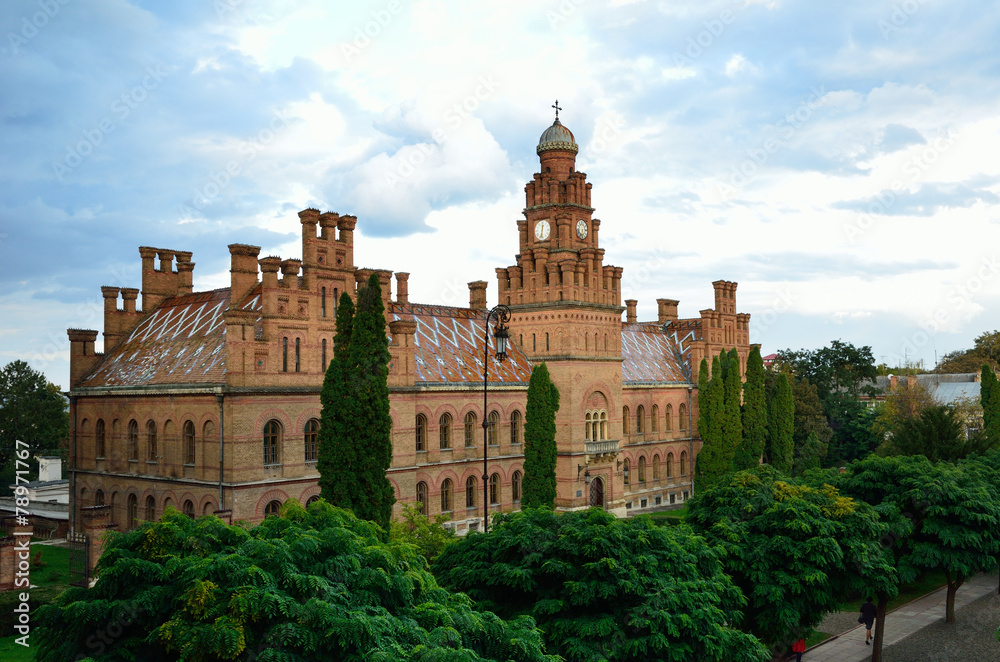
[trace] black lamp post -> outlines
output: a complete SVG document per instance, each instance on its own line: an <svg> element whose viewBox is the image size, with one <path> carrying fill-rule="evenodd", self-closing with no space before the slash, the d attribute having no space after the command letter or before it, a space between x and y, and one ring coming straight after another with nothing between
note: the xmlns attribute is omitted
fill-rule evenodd
<svg viewBox="0 0 1000 662"><path fill-rule="evenodd" d="M503 362L506 358L509 340L509 335L505 324L510 318L510 311L508 307L503 305L497 305L488 312L484 326L484 374L483 391L484 405L483 410L484 418L482 423L484 438L483 481L484 491L484 532L488 531L489 504L488 445L489 414L487 400L489 355L489 328L491 319L495 319L497 324L493 334L495 341L495 356L498 362Z"/></svg>

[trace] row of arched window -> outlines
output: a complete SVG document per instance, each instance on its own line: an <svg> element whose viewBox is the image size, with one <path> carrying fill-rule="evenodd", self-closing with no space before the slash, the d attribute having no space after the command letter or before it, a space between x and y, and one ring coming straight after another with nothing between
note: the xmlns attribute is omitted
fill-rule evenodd
<svg viewBox="0 0 1000 662"><path fill-rule="evenodd" d="M284 430L280 421L273 419L265 423L263 430L263 462L265 466L282 464L284 437ZM318 458L318 448L319 420L314 418L307 421L303 428L303 446L305 462L316 462Z"/></svg>
<svg viewBox="0 0 1000 662"><path fill-rule="evenodd" d="M140 432L140 424L136 419L132 419L127 423L125 436L127 460L138 461L141 457L150 462L157 462L162 456L158 423L152 419L148 420ZM196 429L193 421L187 419L182 425L181 440L183 464L193 465L196 461ZM107 455L109 435L104 419L97 419L94 425L94 450L96 459L105 459ZM202 434L204 441L217 441L214 422L210 421L204 424ZM121 433L119 420L112 421L111 439L118 439ZM83 419L79 432L86 438L90 435L89 419ZM172 421L168 421L164 424L167 440L172 437Z"/></svg>
<svg viewBox="0 0 1000 662"><path fill-rule="evenodd" d="M635 478L638 483L647 483L647 462L644 455L640 455L636 462L636 474ZM673 452L667 454L664 468L666 479L674 478L675 458ZM652 460L652 481L661 481L661 462L659 454L654 454ZM679 476L686 476L688 468L688 458L687 451L681 451L679 458ZM625 459L623 465L624 484L628 485L633 484L631 473L632 463L630 459Z"/></svg>
<svg viewBox="0 0 1000 662"><path fill-rule="evenodd" d="M465 489L464 500L466 509L474 509L479 507L479 493L482 489L481 479L470 475L465 482ZM441 484L440 493L440 513L452 513L455 509L454 483L450 478L446 478ZM499 473L495 472L490 475L488 486L488 492L489 502L491 506L502 504L502 481ZM429 497L428 484L424 481L419 481L416 485L415 500L419 505L421 513L425 516L429 514ZM521 488L522 474L520 470L515 470L511 476L510 490L512 502L519 503L521 499Z"/></svg>
<svg viewBox="0 0 1000 662"><path fill-rule="evenodd" d="M453 420L450 413L444 413L438 420L438 441L440 449L453 449ZM427 451L429 446L428 418L422 413L415 416L415 451L420 452ZM465 447L473 447L477 445L477 431L479 427L476 414L472 412L467 412L464 418L462 436ZM513 411L510 416L509 436L510 444L522 444L522 416L520 411ZM494 410L488 415L487 440L488 445L499 445L499 435L500 413Z"/></svg>
<svg viewBox="0 0 1000 662"><path fill-rule="evenodd" d="M126 500L125 522L128 530L134 529L137 525L144 521L155 521L157 517L157 506L155 497L150 495L145 498L140 511L140 502L137 494L129 494ZM96 489L93 494L92 505L97 506L107 505L111 507L113 517L115 516L116 500L117 493L112 493L109 501L102 489ZM184 501L181 511L186 515L192 518L196 516L195 503L189 499ZM202 514L212 514L215 510L215 503L207 502L204 506ZM163 510L174 505L172 499L168 497L162 503ZM81 501L85 504L87 498L86 489L81 492Z"/></svg>
<svg viewBox="0 0 1000 662"><path fill-rule="evenodd" d="M674 428L674 417L672 405L668 404L665 408L665 416L661 419L658 405L652 405L648 419L643 405L637 406L634 422L634 427L629 407L625 406L622 411L623 431L624 435L633 434L659 433L660 421L664 422L664 432L671 432ZM688 431L688 410L686 404L682 403L678 406L677 421L677 429L681 431Z"/></svg>

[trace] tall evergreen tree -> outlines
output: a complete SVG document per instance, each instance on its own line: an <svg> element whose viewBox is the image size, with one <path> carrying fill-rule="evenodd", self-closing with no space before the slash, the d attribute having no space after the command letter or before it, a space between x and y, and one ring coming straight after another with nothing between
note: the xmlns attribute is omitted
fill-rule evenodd
<svg viewBox="0 0 1000 662"><path fill-rule="evenodd" d="M725 413L725 390L722 363L719 356L714 356L713 362L712 376L708 383L704 400L705 414L699 413L699 421L704 415L707 425L705 431L701 431L702 447L697 456L695 467L695 490L700 491L712 486L718 479L732 469L732 458L725 448L724 421Z"/></svg>
<svg viewBox="0 0 1000 662"><path fill-rule="evenodd" d="M709 388L710 374L707 359L703 358L700 364L698 380L698 407L699 411L697 427L697 434L704 439L708 433L710 427L709 418L708 392Z"/></svg>
<svg viewBox="0 0 1000 662"><path fill-rule="evenodd" d="M528 388L525 417L524 448L524 472L521 502L522 508L543 507L553 508L556 495L556 479L555 472L556 464L555 415L559 408L559 392L551 380L546 364L543 362L532 370Z"/></svg>
<svg viewBox="0 0 1000 662"><path fill-rule="evenodd" d="M752 468L758 464L764 452L767 432L768 414L765 393L765 372L759 346L753 346L747 360L746 381L743 388L744 399L742 414L743 438L734 460L734 469L739 470Z"/></svg>
<svg viewBox="0 0 1000 662"><path fill-rule="evenodd" d="M980 398L983 412L983 429L989 443L995 446L1000 444L1000 384L992 367L984 363L981 370Z"/></svg>
<svg viewBox="0 0 1000 662"><path fill-rule="evenodd" d="M322 497L332 504L354 511L353 498L359 494L356 469L357 459L353 433L346 423L352 419L351 409L354 403L348 388L348 357L354 317L354 303L345 291L341 296L336 313L336 332L333 343L334 357L327 367L321 394L322 410L320 424L317 469L320 474L319 484Z"/></svg>
<svg viewBox="0 0 1000 662"><path fill-rule="evenodd" d="M728 466L728 470L732 470L737 450L742 442L742 426L740 414L742 387L739 362L738 356L734 347L728 354L720 357L720 361L724 366L723 388L724 392L722 433L724 442L725 462Z"/></svg>
<svg viewBox="0 0 1000 662"><path fill-rule="evenodd" d="M366 287L361 288L357 293L358 304L347 351L348 363L345 383L353 403L349 408L350 418L347 422L350 433L354 436L356 453L355 467L359 492L354 498L354 512L358 517L375 522L388 532L395 497L393 488L386 475L392 460L391 421L389 412L388 365L390 358L381 290L377 274L372 273Z"/></svg>
<svg viewBox="0 0 1000 662"><path fill-rule="evenodd" d="M778 375L774 396L768 404L769 417L766 454L770 464L783 473L790 474L793 466L794 434L794 401L791 387L785 374Z"/></svg>

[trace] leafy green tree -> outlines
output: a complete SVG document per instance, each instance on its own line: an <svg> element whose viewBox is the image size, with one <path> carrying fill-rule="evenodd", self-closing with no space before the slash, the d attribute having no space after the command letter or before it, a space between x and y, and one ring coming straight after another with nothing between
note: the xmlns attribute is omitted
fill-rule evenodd
<svg viewBox="0 0 1000 662"><path fill-rule="evenodd" d="M720 363L724 366L723 377L724 402L723 433L725 456L728 471L732 471L737 451L742 442L743 433L741 418L741 407L742 385L738 355L734 347L728 354L720 354Z"/></svg>
<svg viewBox="0 0 1000 662"><path fill-rule="evenodd" d="M826 453L826 448L819 439L815 432L811 432L802 445L795 449L793 464L793 472L796 476L810 470L820 468L822 459Z"/></svg>
<svg viewBox="0 0 1000 662"><path fill-rule="evenodd" d="M988 440L995 445L1000 445L1000 383L993 368L985 364L981 368L980 400L982 408L983 422L983 430Z"/></svg>
<svg viewBox="0 0 1000 662"><path fill-rule="evenodd" d="M766 453L767 461L780 472L790 474L793 467L794 437L794 409L795 405L791 388L786 374L779 374L776 381L775 391L768 404L768 432Z"/></svg>
<svg viewBox="0 0 1000 662"><path fill-rule="evenodd" d="M360 492L354 499L354 512L358 517L376 522L388 533L395 497L393 488L386 475L392 461L391 425L388 384L388 365L390 358L381 290L377 274L372 273L366 286L357 292L357 311L354 317L348 350L350 394L353 402L349 409L353 419L348 422L355 438L357 480Z"/></svg>
<svg viewBox="0 0 1000 662"><path fill-rule="evenodd" d="M980 473L943 462L933 464L924 456L879 457L874 455L850 466L840 486L845 492L874 505L891 505L912 519L912 535L892 540L902 581L910 582L921 572L939 569L944 571L948 583L946 622L955 621L954 596L960 586L977 572L994 570L1000 550L1000 507Z"/></svg>
<svg viewBox="0 0 1000 662"><path fill-rule="evenodd" d="M42 373L33 369L25 361L15 360L0 369L0 494L11 494L9 486L16 481L15 451L27 449L29 459L38 454L47 455L61 454L67 440L69 425L66 400L60 392L59 387L48 382ZM33 461L27 461L32 477L36 475L37 467ZM16 441L26 442L27 446L16 447Z"/></svg>
<svg viewBox="0 0 1000 662"><path fill-rule="evenodd" d="M878 413L877 409L868 407L864 402L845 400L840 404L841 409L832 417L836 425L827 455L827 461L835 466L865 457L876 450L883 440L873 429Z"/></svg>
<svg viewBox="0 0 1000 662"><path fill-rule="evenodd" d="M704 400L704 410L699 412L699 418L706 417L707 429L701 433L703 444L697 456L695 464L695 491L706 489L722 476L732 470L732 457L725 447L725 388L720 357L716 355L713 359L713 369Z"/></svg>
<svg viewBox="0 0 1000 662"><path fill-rule="evenodd" d="M548 650L571 662L670 660L674 662L760 662L768 657L760 642L737 628L745 601L723 572L719 554L685 527L656 527L649 518L619 519L597 508L579 512L557 513L544 509L501 515L488 535L473 534L446 549L433 568L444 586L467 593L481 609L490 609L504 618L533 615L543 633Z"/></svg>
<svg viewBox="0 0 1000 662"><path fill-rule="evenodd" d="M828 347L824 347L818 350L783 350L778 353L777 361L781 364L788 366L798 379L806 379L816 387L818 397L824 407L828 406L828 399L839 393L845 393L853 399L865 394L875 395L874 383L878 373L870 346L855 347L852 343L845 343L839 340L833 340Z"/></svg>
<svg viewBox="0 0 1000 662"><path fill-rule="evenodd" d="M710 376L708 363L706 358L702 358L700 365L698 379L698 414L697 433L704 440L709 433L710 427L710 423L709 386Z"/></svg>
<svg viewBox="0 0 1000 662"><path fill-rule="evenodd" d="M836 610L842 597L850 591L882 586L889 589L896 584L895 572L882 551L879 539L887 531L873 507L842 495L829 485L818 488L787 480L772 467L764 466L734 474L708 491L697 493L688 504L687 522L711 544L722 547L724 569L747 598L742 627L772 647L774 654L786 652L791 643L819 624L825 613Z"/></svg>
<svg viewBox="0 0 1000 662"><path fill-rule="evenodd" d="M796 454L800 454L802 448L811 434L815 434L819 443L820 459L825 458L830 440L832 439L833 433L829 425L815 386L806 379L795 379L792 385L794 400L794 441Z"/></svg>
<svg viewBox="0 0 1000 662"><path fill-rule="evenodd" d="M420 504L403 504L401 521L392 521L390 531L390 540L414 545L429 563L434 561L444 550L448 545L456 542L458 538L454 531L443 525L450 519L448 515L442 513L435 516L433 520L422 513Z"/></svg>
<svg viewBox="0 0 1000 662"><path fill-rule="evenodd" d="M143 524L129 533L112 533L98 565L100 580L90 589L70 588L53 605L37 611L38 662L61 662L87 656L102 662L125 660L240 660L369 660L388 662L399 660L548 660L533 622L525 616L506 623L493 614L474 610L469 599L440 588L423 559L411 545L381 542L379 528L321 500L304 508L292 499L283 506L281 517L270 517L257 527L229 526L211 515L193 520L169 508L160 522Z"/></svg>
<svg viewBox="0 0 1000 662"><path fill-rule="evenodd" d="M967 436L960 421L956 417L955 412L951 407L943 405L934 405L923 410L919 415L902 420L891 438L886 441L882 452L887 455L923 455L933 462L938 461L954 462L973 453L980 453L989 449L987 438L981 433L973 433Z"/></svg>
<svg viewBox="0 0 1000 662"><path fill-rule="evenodd" d="M747 360L746 381L743 387L743 401L742 418L743 438L734 459L734 469L739 470L748 469L758 465L764 453L767 434L768 413L765 392L765 371L759 347L755 345L751 350Z"/></svg>
<svg viewBox="0 0 1000 662"><path fill-rule="evenodd" d="M559 391L551 380L547 366L544 362L532 369L528 388L525 417L524 460L524 475L522 483L522 508L554 507L556 495L556 479L555 472L556 464L555 415L559 408Z"/></svg>
<svg viewBox="0 0 1000 662"><path fill-rule="evenodd" d="M973 349L959 350L947 353L935 369L939 373L962 373L977 372L984 363L994 369L1000 369L1000 330L991 332L986 332L975 338Z"/></svg>
<svg viewBox="0 0 1000 662"><path fill-rule="evenodd" d="M361 495L356 468L358 464L358 451L355 434L352 426L354 399L350 390L349 351L354 319L354 303L345 291L341 296L337 309L333 359L327 367L321 392L321 414L317 463L322 498L336 506L354 511L354 499Z"/></svg>

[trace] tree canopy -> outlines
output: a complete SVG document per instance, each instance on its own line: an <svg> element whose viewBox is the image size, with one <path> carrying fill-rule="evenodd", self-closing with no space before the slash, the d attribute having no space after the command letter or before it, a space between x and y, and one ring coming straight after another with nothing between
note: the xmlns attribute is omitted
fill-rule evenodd
<svg viewBox="0 0 1000 662"><path fill-rule="evenodd" d="M8 494L15 479L15 450L16 440L26 442L30 457L36 454L57 454L65 445L69 428L67 402L60 392L59 387L48 382L42 373L33 369L25 361L15 360L0 369L0 494ZM36 469L33 463L29 463L33 473Z"/></svg>
<svg viewBox="0 0 1000 662"><path fill-rule="evenodd" d="M964 373L977 372L984 363L994 369L1000 369L1000 331L993 331L983 333L976 337L972 348L965 350L958 350L945 354L933 372L942 373Z"/></svg>
<svg viewBox="0 0 1000 662"><path fill-rule="evenodd" d="M532 370L526 399L524 453L524 472L521 502L522 508L545 507L553 508L556 496L556 478L555 473L557 457L555 435L555 415L559 408L559 391L551 380L546 364L543 362Z"/></svg>
<svg viewBox="0 0 1000 662"><path fill-rule="evenodd" d="M472 534L446 549L435 564L435 573L443 585L467 593L481 609L490 609L505 618L533 615L545 638L547 650L573 662L670 660L674 662L745 662L765 660L769 656L756 638L737 629L745 601L723 572L718 553L684 527L656 527L648 518L620 519L597 508L563 514L539 509L501 515L489 534Z"/></svg>
<svg viewBox="0 0 1000 662"><path fill-rule="evenodd" d="M211 515L193 520L169 508L159 523L145 523L129 533L112 533L97 568L101 580L91 589L70 588L53 605L39 609L36 618L39 662L59 662L89 656L98 661L141 660L249 660L464 661L486 660L555 661L543 653L541 639L529 616L505 622L493 614L476 610L466 596L442 590L427 569L425 560L410 545L380 542L380 529L322 501L304 508L292 499L283 506L281 517L270 517L257 527L229 526ZM100 640L95 634L121 631L119 635Z"/></svg>

